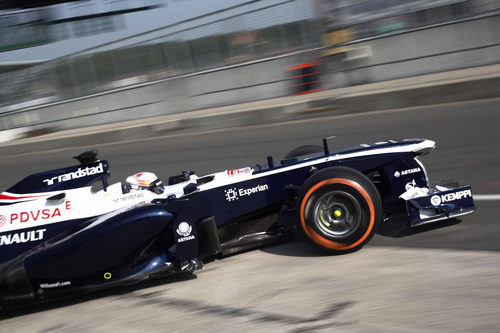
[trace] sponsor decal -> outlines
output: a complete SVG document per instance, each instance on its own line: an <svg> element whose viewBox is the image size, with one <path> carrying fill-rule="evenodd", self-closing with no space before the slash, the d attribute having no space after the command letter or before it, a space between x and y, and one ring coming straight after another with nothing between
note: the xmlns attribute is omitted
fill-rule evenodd
<svg viewBox="0 0 500 333"><path fill-rule="evenodd" d="M50 207L42 209L27 211L16 212L10 214L10 224L24 223L31 222L43 221L57 217L61 217L64 212L72 209L71 205L71 201L67 200L62 208L58 207L54 208L50 208Z"/></svg>
<svg viewBox="0 0 500 333"><path fill-rule="evenodd" d="M235 176L243 174L252 172L252 168L248 167L244 168L231 170L226 170L226 174L229 176Z"/></svg>
<svg viewBox="0 0 500 333"><path fill-rule="evenodd" d="M192 230L192 226L189 223L185 222L181 222L178 226L177 230L176 231L179 236L183 236L184 237L180 237L177 242L179 243L195 239L195 235L191 235Z"/></svg>
<svg viewBox="0 0 500 333"><path fill-rule="evenodd" d="M111 279L112 275L110 272L106 272L105 274L104 272L104 279L108 280Z"/></svg>
<svg viewBox="0 0 500 333"><path fill-rule="evenodd" d="M113 199L113 202L116 204L133 200L142 198L144 197L144 193L140 192L138 193L128 194L128 195Z"/></svg>
<svg viewBox="0 0 500 333"><path fill-rule="evenodd" d="M182 237L178 239L178 243L179 243L195 239L195 236L193 235L189 235L191 236Z"/></svg>
<svg viewBox="0 0 500 333"><path fill-rule="evenodd" d="M233 188L225 190L225 196L227 201L230 202L236 200L238 200L238 195L237 190L236 188Z"/></svg>
<svg viewBox="0 0 500 333"><path fill-rule="evenodd" d="M411 182L406 183L405 188L406 191L408 191L414 188L415 188L416 184L416 182L414 178Z"/></svg>
<svg viewBox="0 0 500 333"><path fill-rule="evenodd" d="M190 235L193 227L186 222L181 222L178 227L176 231L179 236L188 236Z"/></svg>
<svg viewBox="0 0 500 333"><path fill-rule="evenodd" d="M49 195L36 195L22 196L8 195L4 194L0 194L0 201L3 201L8 202L20 200L25 201L24 199L36 199L47 196Z"/></svg>
<svg viewBox="0 0 500 333"><path fill-rule="evenodd" d="M37 230L16 233L4 235L0 235L0 246L8 245L25 243L35 241L43 240L46 229L41 229Z"/></svg>
<svg viewBox="0 0 500 333"><path fill-rule="evenodd" d="M40 284L40 288L46 289L53 288L66 287L71 285L71 281L65 281L61 282L49 283L44 283Z"/></svg>
<svg viewBox="0 0 500 333"><path fill-rule="evenodd" d="M370 147L376 147L378 145L382 145L392 143L398 143L398 141L392 140L388 140L386 141L382 141L371 144L360 144L361 147L369 148Z"/></svg>
<svg viewBox="0 0 500 333"><path fill-rule="evenodd" d="M225 192L225 197L228 202L231 202L239 199L239 197L250 196L256 193L267 191L269 188L267 184L263 184L265 185L258 185L254 187L248 188L239 188L241 189L234 188L226 189Z"/></svg>
<svg viewBox="0 0 500 333"><path fill-rule="evenodd" d="M430 201L433 206L437 206L441 204L442 200L441 202L441 197L438 195L433 195L430 200Z"/></svg>
<svg viewBox="0 0 500 333"><path fill-rule="evenodd" d="M472 197L472 193L470 189L466 189L468 190L464 190L456 192L448 193L440 195L433 195L430 200L431 204L434 206L439 206L440 204L453 201L463 199L470 197Z"/></svg>
<svg viewBox="0 0 500 333"><path fill-rule="evenodd" d="M401 176L403 176L416 173L421 172L421 168L419 167L416 168L408 169L401 171L397 171L394 173L394 177L399 178Z"/></svg>
<svg viewBox="0 0 500 333"><path fill-rule="evenodd" d="M4 215L0 215L0 228L4 226L7 222L7 217Z"/></svg>
<svg viewBox="0 0 500 333"><path fill-rule="evenodd" d="M53 177L48 179L44 179L43 182L47 183L48 187L54 184L54 182L60 183L63 182L88 176L102 173L104 172L103 165L101 162L99 165L94 167L78 168L78 170L61 175Z"/></svg>

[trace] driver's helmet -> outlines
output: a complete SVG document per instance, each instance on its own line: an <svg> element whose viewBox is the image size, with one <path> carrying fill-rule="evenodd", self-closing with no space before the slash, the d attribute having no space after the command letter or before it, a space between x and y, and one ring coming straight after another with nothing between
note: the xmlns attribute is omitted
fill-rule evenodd
<svg viewBox="0 0 500 333"><path fill-rule="evenodd" d="M162 193L164 189L163 185L161 181L154 173L148 172L142 172L129 176L126 179L127 187L131 190L150 190L158 194Z"/></svg>

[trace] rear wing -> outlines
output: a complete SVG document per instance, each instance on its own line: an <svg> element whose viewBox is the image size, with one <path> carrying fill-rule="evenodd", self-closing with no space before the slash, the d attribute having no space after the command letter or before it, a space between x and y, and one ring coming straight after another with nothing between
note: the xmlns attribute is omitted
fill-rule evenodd
<svg viewBox="0 0 500 333"><path fill-rule="evenodd" d="M31 175L23 179L8 189L6 192L18 194L26 194L68 190L83 187L90 186L101 179L105 189L107 186L107 180L110 176L110 172L108 162L104 160L98 161L42 172Z"/></svg>

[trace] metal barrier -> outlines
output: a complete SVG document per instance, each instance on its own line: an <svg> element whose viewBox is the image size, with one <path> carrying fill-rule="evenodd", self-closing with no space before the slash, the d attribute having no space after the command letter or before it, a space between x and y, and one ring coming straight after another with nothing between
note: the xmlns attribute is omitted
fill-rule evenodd
<svg viewBox="0 0 500 333"><path fill-rule="evenodd" d="M246 9L245 5L237 5L224 10L226 17L206 23L197 23L210 17L201 17L108 43L24 70L0 75L0 115L29 107L78 97L115 89L177 76L286 53L296 50L311 48L320 44L320 37L313 5L309 0L283 0L257 9L248 9L243 13L231 13L236 9ZM296 12L300 12L301 20L297 20Z"/></svg>
<svg viewBox="0 0 500 333"><path fill-rule="evenodd" d="M333 47L344 50L341 54L345 57L341 66L335 66L336 57L323 57L328 65L327 73L331 76L337 76L341 74L348 76L357 73L364 78L358 81L345 78L344 82L330 83L329 88L355 84L428 74L437 72L498 63L500 59L500 36L497 32L500 28L500 11L495 11L487 14L398 32L353 41L336 45Z"/></svg>
<svg viewBox="0 0 500 333"><path fill-rule="evenodd" d="M92 53L84 52L68 58L63 58L22 71L0 77L1 86L0 130L29 126L55 126L66 128L123 120L180 112L281 96L290 94L290 78L286 71L288 67L317 60L326 48L320 46L321 31L308 0L289 0L208 23L187 27L183 25L167 28L178 29L138 43L128 40L119 40L117 44L130 43L114 50L109 43ZM486 15L358 40L333 46L343 50L323 58L321 88L331 88L495 63L500 60L500 13L494 12ZM276 16L285 9L289 12L303 10L310 19L276 24ZM259 19L270 24L255 30L246 21L255 21Z"/></svg>

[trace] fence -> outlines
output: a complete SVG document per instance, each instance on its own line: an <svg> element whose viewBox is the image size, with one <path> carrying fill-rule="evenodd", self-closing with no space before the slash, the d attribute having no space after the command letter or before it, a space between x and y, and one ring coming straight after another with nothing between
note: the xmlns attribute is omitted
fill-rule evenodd
<svg viewBox="0 0 500 333"><path fill-rule="evenodd" d="M193 26L180 25L170 28L176 30L157 33L148 40L134 41L138 36L57 60L0 78L0 82L10 82L0 86L3 108L0 120L0 130L33 125L56 126L66 128L167 114L281 96L292 93L286 68L322 57L325 65L322 69L322 88L331 88L495 63L500 60L500 13L496 12L408 30L395 32L327 47L320 46L321 29L309 0L291 0ZM297 16L299 10L303 19L293 21Z"/></svg>
<svg viewBox="0 0 500 333"><path fill-rule="evenodd" d="M326 48L322 51L327 64L325 71L327 75L326 86L332 88L413 76L478 66L493 64L500 62L500 10L485 14L438 24L431 25L353 41L337 45L332 49ZM343 50L337 54L335 50Z"/></svg>
<svg viewBox="0 0 500 333"><path fill-rule="evenodd" d="M320 44L320 31L313 6L309 0L288 0L233 15L228 11L225 17L211 22L195 25L197 21L184 22L155 32L156 37L148 37L153 34L142 34L116 42L102 45L87 52L81 52L71 57L66 57L24 70L17 71L15 76L10 73L0 75L0 82L9 82L0 86L0 113L16 110L31 106L83 96L132 85L200 71L208 69L313 47Z"/></svg>

